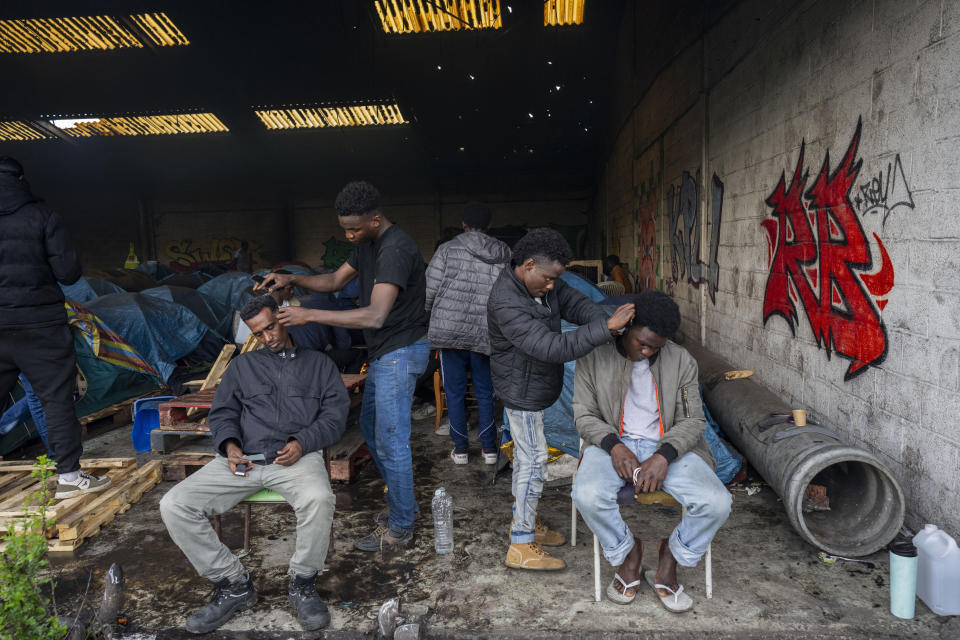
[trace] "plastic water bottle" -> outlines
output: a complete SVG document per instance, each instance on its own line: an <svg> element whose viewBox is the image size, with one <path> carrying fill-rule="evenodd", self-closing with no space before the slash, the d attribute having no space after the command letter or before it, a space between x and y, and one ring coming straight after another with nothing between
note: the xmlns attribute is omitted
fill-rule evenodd
<svg viewBox="0 0 960 640"><path fill-rule="evenodd" d="M934 525L928 523L912 540L917 549L919 557L917 581L917 594L937 616L960 615L960 549L954 539L948 534Z"/></svg>
<svg viewBox="0 0 960 640"><path fill-rule="evenodd" d="M435 549L438 554L445 554L453 552L453 506L451 496L447 495L445 489L442 487L437 489L432 501L432 507L435 535Z"/></svg>

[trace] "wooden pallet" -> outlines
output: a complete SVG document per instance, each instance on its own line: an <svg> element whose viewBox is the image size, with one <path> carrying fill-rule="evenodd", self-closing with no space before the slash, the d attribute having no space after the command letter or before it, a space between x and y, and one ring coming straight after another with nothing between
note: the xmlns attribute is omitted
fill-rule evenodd
<svg viewBox="0 0 960 640"><path fill-rule="evenodd" d="M185 479L189 475L207 464L214 459L215 453L179 452L175 453L164 457L163 462L163 477L164 481L180 481Z"/></svg>
<svg viewBox="0 0 960 640"><path fill-rule="evenodd" d="M53 521L45 533L49 539L48 552L73 551L118 515L126 511L162 478L162 469L159 461L151 461L139 468L134 457L81 460L81 468L99 475L108 475L113 483L105 490L54 502L46 511L47 517ZM0 462L0 530L7 531L22 525L25 508L35 512L38 508L35 504L25 507L25 503L40 488L37 480L30 475L30 463ZM54 491L56 479L51 478L48 487Z"/></svg>
<svg viewBox="0 0 960 640"><path fill-rule="evenodd" d="M329 448L328 454L329 466L329 475L331 481L351 482L355 479L358 472L364 463L371 459L370 454L365 442L362 432L358 423L354 423L348 428L339 442Z"/></svg>
<svg viewBox="0 0 960 640"><path fill-rule="evenodd" d="M123 425L132 422L132 410L134 402L142 398L155 396L161 394L160 389L146 394L132 398L127 399L105 408L77 419L84 429L91 423L110 418L113 425Z"/></svg>

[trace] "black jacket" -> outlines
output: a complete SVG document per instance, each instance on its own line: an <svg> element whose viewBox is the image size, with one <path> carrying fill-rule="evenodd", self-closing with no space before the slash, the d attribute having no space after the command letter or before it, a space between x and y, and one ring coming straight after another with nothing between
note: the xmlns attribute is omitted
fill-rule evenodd
<svg viewBox="0 0 960 640"><path fill-rule="evenodd" d="M554 287L544 298L543 304L537 303L510 266L504 269L492 288L487 308L491 350L491 372L495 390L506 408L529 411L543 410L555 402L561 392L563 380L563 363L579 358L612 338L606 323L606 313L588 298L558 278ZM581 327L561 334L561 318Z"/></svg>
<svg viewBox="0 0 960 640"><path fill-rule="evenodd" d="M272 463L280 450L292 439L299 441L304 455L328 447L339 441L345 430L350 401L341 377L333 361L328 356L312 350L293 347L277 354L266 348L240 355L230 363L217 389L208 418L215 449L226 455L225 441L232 438L238 440L245 454L263 453L267 463Z"/></svg>
<svg viewBox="0 0 960 640"><path fill-rule="evenodd" d="M0 173L0 328L10 329L54 326L66 322L63 294L57 283L72 284L81 277L82 271L76 254L67 237L65 229L58 215L36 200L26 184L9 173Z"/></svg>

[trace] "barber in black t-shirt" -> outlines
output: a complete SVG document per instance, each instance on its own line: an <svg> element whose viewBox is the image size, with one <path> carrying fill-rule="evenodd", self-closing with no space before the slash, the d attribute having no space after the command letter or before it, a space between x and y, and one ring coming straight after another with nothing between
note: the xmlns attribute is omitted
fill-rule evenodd
<svg viewBox="0 0 960 640"><path fill-rule="evenodd" d="M361 428L373 458L388 488L386 496L388 512L377 515L377 529L354 544L361 550L374 551L411 542L417 507L413 490L412 456L409 444L412 398L417 379L427 366L429 351L425 305L425 265L417 246L407 234L388 220L381 210L380 194L373 185L362 181L347 184L336 197L335 205L346 239L358 247L335 273L311 276L270 273L256 288L277 288L292 284L318 292L338 291L356 277L360 281L360 307L352 310L322 310L286 306L277 314L281 325L294 326L314 322L351 329L362 329L369 349L369 373L366 381L360 418Z"/></svg>

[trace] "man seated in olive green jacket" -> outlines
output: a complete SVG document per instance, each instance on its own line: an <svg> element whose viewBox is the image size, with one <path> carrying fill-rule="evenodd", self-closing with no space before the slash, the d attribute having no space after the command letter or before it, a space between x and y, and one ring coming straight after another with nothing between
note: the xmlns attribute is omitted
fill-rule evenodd
<svg viewBox="0 0 960 640"><path fill-rule="evenodd" d="M577 361L573 405L575 421L585 446L573 489L573 500L584 519L600 541L606 558L617 569L612 583L606 588L608 599L625 605L633 600L643 579L654 588L662 604L672 612L691 610L693 603L677 580L676 565L695 566L730 513L730 495L715 474L713 457L702 435L706 424L699 395L697 362L686 350L669 340L681 326L677 303L660 291L646 291L632 297L637 312L628 330L613 343L604 344ZM635 494L664 490L687 508L684 517L669 537L659 541L657 569L640 576L643 544L633 536L621 516L616 495L629 482Z"/></svg>

